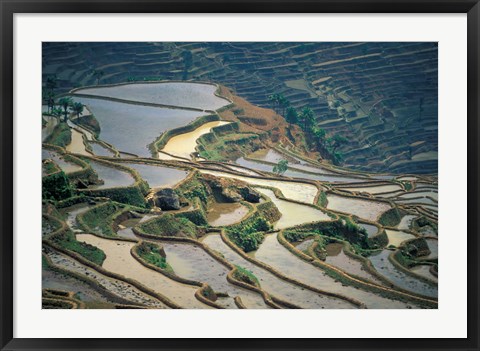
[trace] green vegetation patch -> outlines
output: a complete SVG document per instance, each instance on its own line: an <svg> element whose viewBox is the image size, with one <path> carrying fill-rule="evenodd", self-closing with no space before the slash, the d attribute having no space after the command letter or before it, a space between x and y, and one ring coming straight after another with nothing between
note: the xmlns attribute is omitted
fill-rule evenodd
<svg viewBox="0 0 480 351"><path fill-rule="evenodd" d="M233 274L233 277L238 280L253 286L260 287L260 283L257 277L250 271L244 268L237 265L236 264L236 269Z"/></svg>
<svg viewBox="0 0 480 351"><path fill-rule="evenodd" d="M257 205L257 211L266 219L270 222L274 222L278 220L279 220L282 215L280 211L278 209L273 202L270 201L266 201Z"/></svg>
<svg viewBox="0 0 480 351"><path fill-rule="evenodd" d="M317 205L321 207L326 208L328 203L327 196L326 192L322 191L321 190L317 200Z"/></svg>
<svg viewBox="0 0 480 351"><path fill-rule="evenodd" d="M56 145L61 147L65 147L71 143L71 131L69 126L64 122L60 122L60 123L56 125L52 133L47 138L45 141L46 143Z"/></svg>
<svg viewBox="0 0 480 351"><path fill-rule="evenodd" d="M77 241L72 231L68 230L63 233L56 235L50 239L53 243L73 252L77 253L82 256L86 259L98 265L102 265L106 257L105 253L100 249L96 247L86 243Z"/></svg>
<svg viewBox="0 0 480 351"><path fill-rule="evenodd" d="M198 226L208 226L208 222L204 211L202 207L198 206L197 207L197 208L191 211L183 212L176 214L177 219L178 218L184 218L188 220Z"/></svg>
<svg viewBox="0 0 480 351"><path fill-rule="evenodd" d="M116 188L105 189L85 190L84 192L90 195L100 197L107 197L114 201L130 205L144 208L146 205L145 199L141 189L135 185L135 186Z"/></svg>
<svg viewBox="0 0 480 351"><path fill-rule="evenodd" d="M378 221L381 225L388 226L392 227L396 226L400 223L402 215L399 209L395 207L383 213L380 217Z"/></svg>
<svg viewBox="0 0 480 351"><path fill-rule="evenodd" d="M159 268L168 272L173 273L173 269L167 262L166 258L165 253L162 248L158 245L154 243L150 242L146 242L144 241L139 244L136 248L138 255L147 262Z"/></svg>
<svg viewBox="0 0 480 351"><path fill-rule="evenodd" d="M253 215L244 221L226 228L226 232L228 236L238 247L242 248L243 251L248 252L256 250L263 241L264 239L264 232L272 229L272 225L264 218L259 215Z"/></svg>
<svg viewBox="0 0 480 351"><path fill-rule="evenodd" d="M366 230L353 222L347 217L343 217L337 220L326 222L317 222L299 226L291 231L317 233L325 236L332 237L347 241L360 247L366 249L370 247Z"/></svg>
<svg viewBox="0 0 480 351"><path fill-rule="evenodd" d="M115 236L112 225L113 220L112 216L123 208L114 203L110 202L107 202L102 204L98 205L83 213L77 216L77 220L83 229L87 232L95 233L108 236Z"/></svg>
<svg viewBox="0 0 480 351"><path fill-rule="evenodd" d="M259 135L251 133L239 133L218 135L211 133L207 133L198 139L199 144L198 149L201 157L209 160L218 161L234 160L246 154L249 154L262 147L262 144Z"/></svg>
<svg viewBox="0 0 480 351"><path fill-rule="evenodd" d="M170 213L166 213L166 214L143 223L136 228L140 230L139 231L147 234L151 234L161 236L186 237L197 239L198 230L194 223L193 223L188 219L184 217L178 217Z"/></svg>
<svg viewBox="0 0 480 351"><path fill-rule="evenodd" d="M74 190L71 185L67 176L63 171L61 171L42 177L42 198L48 200L61 200L66 199L72 196Z"/></svg>
<svg viewBox="0 0 480 351"><path fill-rule="evenodd" d="M201 175L197 174L188 180L182 183L177 189L177 193L178 193L188 199L194 201L195 199L199 199L204 207L206 207L210 196L210 191L206 184L200 179Z"/></svg>
<svg viewBox="0 0 480 351"><path fill-rule="evenodd" d="M62 227L61 221L54 218L46 216L42 216L42 234L45 235L49 234L54 232Z"/></svg>

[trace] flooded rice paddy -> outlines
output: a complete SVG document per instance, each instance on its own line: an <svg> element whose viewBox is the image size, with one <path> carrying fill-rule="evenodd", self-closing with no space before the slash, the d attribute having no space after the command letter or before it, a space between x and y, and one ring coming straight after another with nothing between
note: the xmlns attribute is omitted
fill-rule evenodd
<svg viewBox="0 0 480 351"><path fill-rule="evenodd" d="M261 188L254 188L259 192L271 199L283 216L278 221L274 223L274 229L282 229L310 222L327 221L332 220L326 213L316 208L287 201L277 198L272 190Z"/></svg>
<svg viewBox="0 0 480 351"><path fill-rule="evenodd" d="M361 181L361 179L351 178L340 175L333 174L331 175L315 174L301 171L296 169L296 164L288 166L290 167L281 175L286 177L304 179L316 180L325 182L340 183L345 183L356 182ZM234 161L239 165L259 171L272 173L273 168L275 164L268 164L252 161L242 157Z"/></svg>
<svg viewBox="0 0 480 351"><path fill-rule="evenodd" d="M132 163L121 163L121 165L131 168L135 169L145 181L149 184L150 188L172 187L186 178L189 172L179 169L150 164Z"/></svg>
<svg viewBox="0 0 480 351"><path fill-rule="evenodd" d="M265 179L234 175L226 172L206 170L199 170L205 174L210 174L219 177L231 178L238 179L250 184L261 186L274 187L280 190L286 198L306 203L313 203L318 190L315 185L298 182L291 182Z"/></svg>
<svg viewBox="0 0 480 351"><path fill-rule="evenodd" d="M379 233L379 229L374 225L366 223L359 222L358 225L360 227L365 229L369 238L374 236L378 234Z"/></svg>
<svg viewBox="0 0 480 351"><path fill-rule="evenodd" d="M372 201L353 198L341 196L333 194L328 194L327 197L328 203L327 208L333 210L352 214L364 219L372 221L376 221L379 216L383 213L390 209L392 207L387 203L376 201Z"/></svg>
<svg viewBox="0 0 480 351"><path fill-rule="evenodd" d="M356 260L349 256L344 252L344 247L342 243L331 243L326 246L327 256L325 262L342 270L347 273L366 279L377 284L382 285L383 283L377 278L367 271L359 260Z"/></svg>
<svg viewBox="0 0 480 351"><path fill-rule="evenodd" d="M369 258L377 272L396 285L408 291L421 294L430 297L437 297L438 293L437 287L432 284L429 284L413 277L396 268L390 261L388 257L393 252L388 250L382 250L381 252L372 254Z"/></svg>
<svg viewBox="0 0 480 351"><path fill-rule="evenodd" d="M201 137L201 136L210 132L212 128L224 125L232 122L220 121L211 121L213 122L208 122L200 126L194 130L190 132L180 134L172 137L168 141L164 147L161 151L168 153L175 156L186 158L191 158L191 154L194 152L197 145L197 139Z"/></svg>
<svg viewBox="0 0 480 351"><path fill-rule="evenodd" d="M107 166L103 164L93 161L88 161L94 170L98 175L99 179L103 180L104 184L95 185L88 187L91 189L103 189L119 187L125 187L134 184L135 180L132 175L127 172L111 166Z"/></svg>
<svg viewBox="0 0 480 351"><path fill-rule="evenodd" d="M62 171L66 173L70 173L81 170L83 168L82 167L74 163L66 161L63 156L53 151L48 150L44 149L43 151L42 149L42 160L50 159L51 160L60 167Z"/></svg>
<svg viewBox="0 0 480 351"><path fill-rule="evenodd" d="M415 237L414 235L400 231L399 231L387 229L384 231L386 231L388 238L388 246L392 245L393 246L398 247L404 242L411 239L414 239Z"/></svg>
<svg viewBox="0 0 480 351"><path fill-rule="evenodd" d="M130 242L105 239L89 234L77 234L77 240L84 242L97 247L105 252L106 258L102 266L109 271L137 281L147 287L159 294L167 297L182 307L191 308L208 308L209 306L202 303L198 300L194 296L198 287L180 283L169 278L160 273L145 267L134 258L130 252L132 248L135 244Z"/></svg>
<svg viewBox="0 0 480 351"><path fill-rule="evenodd" d="M239 203L221 203L215 202L210 205L207 213L207 217L208 223L212 226L225 226L230 225L236 223L240 221L248 214L249 210L247 207Z"/></svg>
<svg viewBox="0 0 480 351"><path fill-rule="evenodd" d="M113 294L130 301L135 304L145 305L145 306L163 309L168 308L164 303L153 297L142 292L128 283L121 280L111 278L106 276L87 266L82 264L69 256L50 250L46 251L53 264L61 267L66 270L92 279L98 283L104 288Z"/></svg>
<svg viewBox="0 0 480 351"><path fill-rule="evenodd" d="M261 295L255 292L238 287L228 282L226 277L230 269L219 262L209 255L200 247L196 245L181 243L161 242L166 254L167 261L173 269L176 275L184 278L206 283L210 285L214 291L228 294L229 298L222 299L218 302L227 308L236 308L234 297L239 296L246 307L256 309L261 309L269 307L265 303Z"/></svg>
<svg viewBox="0 0 480 351"><path fill-rule="evenodd" d="M280 244L277 239L277 234L272 234L267 236L259 248L254 254L254 258L271 266L286 275L307 284L326 291L342 294L356 299L366 304L368 308L406 308L406 304L399 301L395 301L381 297L379 295L352 287L346 286L327 275L324 271L306 262L294 255Z"/></svg>
<svg viewBox="0 0 480 351"><path fill-rule="evenodd" d="M303 308L355 308L355 306L349 302L341 299L320 294L288 282L278 277L272 273L250 262L234 251L226 244L222 240L219 234L209 234L202 239L203 243L207 245L212 249L222 254L229 262L249 270L257 277L260 283L261 287L269 293L277 297L293 303Z"/></svg>
<svg viewBox="0 0 480 351"><path fill-rule="evenodd" d="M244 181L273 202L282 215L273 225L276 231L307 223L333 220L319 206L313 206L320 189L368 193L372 200L327 193L328 209L352 215L361 219L358 224L371 238L379 233L379 228L375 225L380 215L396 204L410 213L404 216L395 230L386 228L389 246L398 247L416 235L410 234L413 219L430 210L436 213L438 206L438 193L435 178L350 172L346 169L285 154L275 149L263 148L252 153L241 151L245 157L223 163L200 159L188 162L196 149L198 139L213 128L232 122L215 121L205 123L194 130L170 138L162 150L154 155L156 159L181 161L190 168L197 168L201 173ZM216 85L180 82L144 84L140 83L79 89L77 94L92 95L88 97L73 94L74 100L85 104L99 122L101 131L98 139L112 145L122 158L132 158L118 164L136 170L152 189L173 187L189 175L180 163L170 163L173 167L142 163L140 157L151 157L155 149L152 144L166 131L185 126L201 117L230 103L215 95ZM105 239L82 231L75 218L96 205L92 202L59 209L60 215L74 233L78 241L92 245L104 251L106 255L102 268L121 277L113 279L67 255L45 248L45 252L55 265L69 272L93 279L110 295L106 296L74 277L61 275L44 267L44 287L77 292L77 296L93 308L113 308L117 302L154 308L169 308L165 304L124 280L134 280L155 294L162 295L183 308L212 308L194 297L200 287L179 282L138 262L130 253L136 243L121 238L139 240L132 228L159 214L130 212L130 218L112 225L120 240ZM277 233L267 234L257 250L242 256L225 243L219 233L210 233L198 239L205 245L219 253L229 263L249 270L258 280L262 289L269 294L301 308L354 308L359 307L340 296L349 297L371 308L417 308L416 304L385 298L379 294L356 288L331 277L323 270L299 258L278 242ZM247 308L256 309L270 308L259 293L230 284L227 279L230 267L215 259L201 245L168 241L156 240L163 247L167 262L178 277L208 284L220 297L214 302L223 308L237 309L234 298L238 296ZM402 289L429 297L437 297L436 277L430 272L430 266L438 256L438 240L428 237L436 234L432 231L419 230L426 238L431 254L418 259L423 263L412 268L410 274L397 268L387 257L393 252L385 249L368 257L376 271L394 284L394 289ZM386 285L366 269L362 262L348 255L340 242L326 245L326 264L377 285ZM83 155L114 157L115 153L97 141L90 131L76 124L71 115L68 123L72 132L72 142L66 146L67 152ZM242 221L249 213L249 208L240 203L222 203L209 198L206 213L208 224L213 227L227 226ZM132 186L135 178L128 172L100 162L87 160L104 183L90 186L89 190ZM64 160L63 156L53 151L42 150L42 159L50 159L68 174L80 170L80 166ZM271 172L279 160L287 160L289 168L283 175L266 179L262 172ZM46 125L42 130L42 141L48 136L58 122L57 118L45 116ZM407 192L391 179L410 181L418 188ZM297 250L306 251L315 241L311 236L296 244ZM415 154L416 159L433 157L433 153ZM279 190L285 199L277 197L271 187ZM331 296L319 293L316 289L339 295ZM377 198L387 198L395 203L382 202ZM381 179L371 186L362 183ZM415 274L429 279L431 284L420 279Z"/></svg>
<svg viewBox="0 0 480 351"><path fill-rule="evenodd" d="M113 157L115 155L113 151L107 148L101 144L99 143L94 142L90 142L89 144L92 149L94 155L101 156Z"/></svg>
<svg viewBox="0 0 480 351"><path fill-rule="evenodd" d="M112 145L117 149L121 151L132 153L139 156L150 157L151 155L148 145L155 141L161 134L167 130L183 126L191 122L205 113L202 112L137 105L90 98L75 97L75 101L80 102L88 106L99 122L101 130L99 137L102 140ZM127 131L135 131L135 137L134 137Z"/></svg>
<svg viewBox="0 0 480 351"><path fill-rule="evenodd" d="M389 192L395 191L402 190L401 185L392 184L390 185L369 186L361 187L344 187L340 188L343 190L347 190L353 192L364 192L372 194L375 194Z"/></svg>
<svg viewBox="0 0 480 351"><path fill-rule="evenodd" d="M84 134L75 129L71 129L71 142L70 144L66 146L66 150L69 152L82 155L91 156L91 153L87 151L84 141L83 136Z"/></svg>
<svg viewBox="0 0 480 351"><path fill-rule="evenodd" d="M230 103L227 100L219 97L214 94L217 88L216 86L209 84L178 82L158 82L160 83L136 84L129 84L114 86L79 89L75 93L115 98L133 101L192 108L196 108L204 110L216 110Z"/></svg>

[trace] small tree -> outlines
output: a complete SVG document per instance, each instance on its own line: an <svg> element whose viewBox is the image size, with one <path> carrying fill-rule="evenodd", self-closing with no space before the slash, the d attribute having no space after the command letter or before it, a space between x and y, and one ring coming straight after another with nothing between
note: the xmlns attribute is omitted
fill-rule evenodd
<svg viewBox="0 0 480 351"><path fill-rule="evenodd" d="M59 99L58 103L63 108L64 118L65 123L67 120L69 109L72 105L73 104L73 100L71 98L67 97L62 97L64 98Z"/></svg>
<svg viewBox="0 0 480 351"><path fill-rule="evenodd" d="M290 106L290 107L287 108L286 113L286 119L288 123L294 124L298 123L298 114L296 110L296 109Z"/></svg>
<svg viewBox="0 0 480 351"><path fill-rule="evenodd" d="M83 105L82 103L77 102L73 102L73 104L71 106L72 111L76 114L77 118L81 116L80 115L83 111L84 106Z"/></svg>
<svg viewBox="0 0 480 351"><path fill-rule="evenodd" d="M277 165L276 164L273 168L273 172L276 174L281 175L285 173L288 169L288 161L286 160L280 160Z"/></svg>

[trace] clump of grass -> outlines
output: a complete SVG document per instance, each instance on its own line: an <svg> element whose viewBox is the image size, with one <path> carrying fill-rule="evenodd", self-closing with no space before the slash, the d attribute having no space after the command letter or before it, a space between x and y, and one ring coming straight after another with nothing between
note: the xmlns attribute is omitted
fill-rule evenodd
<svg viewBox="0 0 480 351"><path fill-rule="evenodd" d="M71 143L71 134L72 134L69 126L65 122L61 122L57 125L56 125L53 131L49 137L47 138L45 142L51 144L56 145L61 147L65 147Z"/></svg>
<svg viewBox="0 0 480 351"><path fill-rule="evenodd" d="M77 253L85 258L90 261L98 265L102 265L106 257L105 253L100 249L92 245L82 242L77 241L74 234L70 231L66 231L66 232L51 238L52 242L66 249Z"/></svg>
<svg viewBox="0 0 480 351"><path fill-rule="evenodd" d="M138 255L143 259L149 263L166 271L173 273L172 267L168 264L166 259L165 254L161 248L157 244L149 242L143 242L137 246L137 251Z"/></svg>
<svg viewBox="0 0 480 351"><path fill-rule="evenodd" d="M239 280L253 286L260 287L260 284L258 278L250 271L240 266L236 265L236 270L235 270L233 275L235 279Z"/></svg>

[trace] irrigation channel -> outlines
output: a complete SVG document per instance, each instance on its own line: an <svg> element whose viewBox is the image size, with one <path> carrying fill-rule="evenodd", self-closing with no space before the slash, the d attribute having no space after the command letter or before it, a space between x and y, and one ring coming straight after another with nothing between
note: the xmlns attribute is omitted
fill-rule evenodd
<svg viewBox="0 0 480 351"><path fill-rule="evenodd" d="M307 157L288 144L268 142L250 149L246 146L231 149L236 153L229 161L218 159L221 152L239 140L264 140L234 118L225 120L221 112L236 107L215 84L179 82L155 82L79 88L71 91L70 96L87 107L81 117L70 115L66 125L72 136L64 146L52 142L63 121L43 108L42 155L44 184L52 177L62 173L73 188L70 197L43 202L43 289L70 292L88 308L164 308L269 309L274 308L341 309L358 308L381 309L436 308L438 291L438 192L435 176L375 174L353 171ZM288 161L288 169L279 175L272 168L283 160ZM94 131L87 118L95 119L99 128Z"/></svg>

